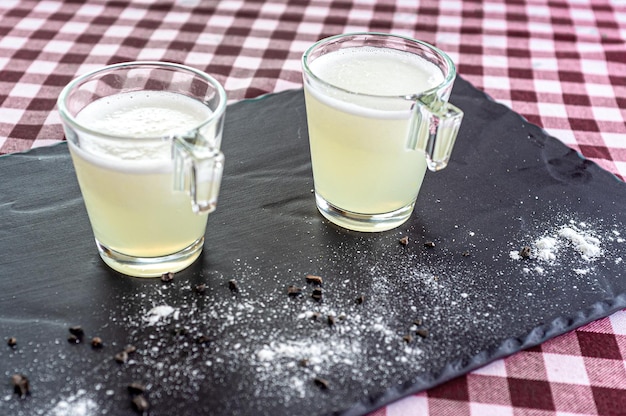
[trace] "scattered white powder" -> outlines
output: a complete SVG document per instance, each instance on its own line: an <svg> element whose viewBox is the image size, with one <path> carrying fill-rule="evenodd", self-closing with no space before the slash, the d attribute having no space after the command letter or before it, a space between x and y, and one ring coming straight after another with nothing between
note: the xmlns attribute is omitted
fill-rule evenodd
<svg viewBox="0 0 626 416"><path fill-rule="evenodd" d="M572 228L564 226L558 232L559 236L566 238L572 243L574 247L581 255L584 260L592 260L602 254L602 251L600 247L600 240L587 233L581 232Z"/></svg>
<svg viewBox="0 0 626 416"><path fill-rule="evenodd" d="M264 347L265 348L257 352L257 356L260 361L273 361L275 357L276 353L273 351L269 349Z"/></svg>
<svg viewBox="0 0 626 416"><path fill-rule="evenodd" d="M50 416L90 416L99 414L99 408L96 402L90 398L86 397L87 391L82 389L76 392L76 394L70 396L65 399L60 401L51 409Z"/></svg>
<svg viewBox="0 0 626 416"><path fill-rule="evenodd" d="M551 237L543 237L537 240L534 245L536 252L535 256L541 260L551 261L556 259L556 252L558 249L558 242L556 238Z"/></svg>
<svg viewBox="0 0 626 416"><path fill-rule="evenodd" d="M323 259L312 258L309 265L292 264L289 257L273 259L279 265L274 270L257 257L252 263L236 260L228 276L201 276L208 289L202 296L194 291L194 284L176 282L172 285L148 285L139 293L120 294L115 300L120 309L111 311L110 324L123 327L127 335L124 339L105 340L112 353L128 343L138 347L127 366L119 366L111 361L111 354L88 353L75 359L83 360L95 371L69 380L62 390L62 401L52 401L42 414L54 416L90 416L94 414L117 414L116 400L108 400L129 380L149 380L151 397L168 397L172 405L171 414L183 413L206 389L207 384L226 379L231 383L229 397L215 413L232 414L240 410L228 406L245 401L253 408L263 408L269 401L289 414L302 412L302 404L320 399L320 390L312 381L321 376L332 385L322 398L344 404L347 398L345 386L357 385L369 394L378 394L383 388L429 368L433 359L443 362L442 351L460 356L467 353L467 347L459 339L474 340L485 333L497 340L509 335L504 323L512 320L501 300L502 292L510 293L510 300L535 312L547 290L558 290L558 285L549 286L542 284L570 267L571 287L586 291L606 256L613 267L622 262L623 251L614 247L622 238L615 226L603 229L592 222L569 222L561 218L557 223L515 240L527 242L531 249L529 259L522 259L518 250L509 253L526 278L506 280L471 257L443 256L441 261L430 263L428 255L390 241L397 250L372 248L367 239L329 247ZM315 273L324 277L324 302L314 302L310 296L312 287L303 280L304 273ZM285 290L288 284L300 285L306 294L301 299L288 297ZM104 375L100 393L75 390L94 385L92 377ZM224 283L236 279L240 290L234 295ZM55 378L58 368L51 365L43 377ZM484 237L472 232L469 236L473 242ZM41 372L39 363L26 373ZM429 332L424 339L417 331L423 329ZM361 294L366 298L363 303L354 302ZM60 354L55 362L66 362ZM334 324L328 323L328 315L334 318ZM447 250L442 243L437 250ZM116 372L107 373L112 365Z"/></svg>
<svg viewBox="0 0 626 416"><path fill-rule="evenodd" d="M173 314L173 319L178 319L179 311L176 309L168 305L161 305L153 308L145 315L144 320L150 325L155 324L162 319L167 317Z"/></svg>
<svg viewBox="0 0 626 416"><path fill-rule="evenodd" d="M601 240L595 236L597 232L593 230L583 229L589 226L586 223L582 222L577 225L573 224L557 227L551 232L536 239L529 248L531 248L530 257L534 259L546 262L554 262L559 260L559 253L565 252L569 249L573 248L579 255L581 259L590 262L603 255L602 244ZM509 252L509 257L513 260L518 260L523 259L519 251L513 250Z"/></svg>
<svg viewBox="0 0 626 416"><path fill-rule="evenodd" d="M233 402L246 399L250 404L273 401L288 413L297 413L303 401L314 399L321 391L312 381L318 376L330 381L329 391L343 392L345 386L357 384L372 392L378 392L382 386L391 385L406 374L414 374L425 369L425 358L438 353L440 347L457 352L466 347L457 343L458 334L500 330L499 313L490 293L475 297L477 278L483 271L467 272L467 263L449 256L450 262L440 266L424 266L421 255L401 247L373 252L364 238L361 246L336 247L320 264L328 268L341 265L339 270L319 269L315 259L304 271L299 263L286 273L282 267L275 272L236 260L231 275L207 278L208 291L201 295L195 293L193 285L157 285L140 293L124 295L119 300L121 316L119 323L128 329L128 337L118 345L132 344L138 347L129 366L119 368L123 377L150 380L164 396L184 397L180 406L202 393L209 381L219 379L240 380L241 385L232 385ZM304 275L309 272L324 276L323 302L315 302L310 296L313 286L304 282ZM286 288L290 283L303 287L303 298L287 297ZM238 280L239 292L235 294L222 284L231 279ZM342 401L341 395L334 394L328 399ZM202 335L209 340L205 343L197 342ZM360 270L358 278L353 277L354 270ZM227 415L232 409L218 409ZM362 294L365 300L360 303L356 300ZM431 351L436 341L437 352ZM260 293L258 287L268 288Z"/></svg>
<svg viewBox="0 0 626 416"><path fill-rule="evenodd" d="M292 366L296 364L298 360L306 360L308 365L317 366L330 363L334 364L343 363L349 365L353 364L355 354L359 354L362 348L357 344L348 344L344 342L336 342L330 345L322 341L314 341L302 339L282 342L273 341L263 346L256 354L259 361L269 362L266 364L275 367L279 364L274 361L287 359L287 365Z"/></svg>
<svg viewBox="0 0 626 416"><path fill-rule="evenodd" d="M530 241L528 254L525 259L520 249L509 251L509 258L514 261L520 261L524 264L522 271L527 274L533 273L547 277L561 273L569 267L572 272L578 276L591 278L595 275L597 264L608 264L607 261L617 265L623 261L620 248L616 250L615 244L623 244L625 240L621 236L619 225L608 227L602 220L596 221L578 221L565 219L561 216L561 224L550 225L543 231L538 231L535 237L531 234L521 240Z"/></svg>

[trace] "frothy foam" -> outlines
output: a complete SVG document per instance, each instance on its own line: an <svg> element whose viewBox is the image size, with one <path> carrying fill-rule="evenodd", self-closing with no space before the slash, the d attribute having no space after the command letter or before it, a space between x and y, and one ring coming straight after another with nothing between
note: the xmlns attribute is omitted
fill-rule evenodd
<svg viewBox="0 0 626 416"><path fill-rule="evenodd" d="M76 117L77 121L91 130L101 132L102 136L80 133L80 146L69 143L73 152L93 164L119 171L163 172L171 171L171 142L170 137L192 131L202 125L212 114L211 110L200 102L184 95L165 91L140 91L123 93L101 98L86 106ZM204 132L205 137L212 137L211 132Z"/></svg>
<svg viewBox="0 0 626 416"><path fill-rule="evenodd" d="M345 48L319 57L310 64L311 70L321 79L337 87L362 94L385 96L400 96L418 94L435 87L443 82L444 78L442 73L436 65L414 54L395 50L371 47L360 47L358 48Z"/></svg>
<svg viewBox="0 0 626 416"><path fill-rule="evenodd" d="M410 117L413 101L402 97L414 97L441 84L444 80L443 73L436 65L414 54L400 51L371 47L362 47L358 48L346 48L320 56L310 63L310 69L319 78L329 84L342 90L325 89L323 93L314 87L308 88L308 92L314 94L317 99L342 111L370 118L397 119L406 119Z"/></svg>
<svg viewBox="0 0 626 416"><path fill-rule="evenodd" d="M163 91L142 91L122 93L102 98L93 102L83 109L76 117L82 124L110 136L133 138L153 138L164 137L187 132L201 125L211 115L211 111L200 102L180 94Z"/></svg>

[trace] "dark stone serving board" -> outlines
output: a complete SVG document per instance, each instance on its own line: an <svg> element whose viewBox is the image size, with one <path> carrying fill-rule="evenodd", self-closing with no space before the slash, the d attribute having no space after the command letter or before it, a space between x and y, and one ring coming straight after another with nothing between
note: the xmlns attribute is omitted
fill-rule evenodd
<svg viewBox="0 0 626 416"><path fill-rule="evenodd" d="M623 264L626 187L622 182L459 78L450 100L466 112L450 167L438 173L428 173L411 220L396 230L372 235L346 231L327 223L315 209L302 90L289 91L233 104L228 108L223 148L227 161L217 212L211 215L202 259L169 283L118 276L99 260L65 143L0 158L0 337L16 337L18 346L0 345L0 375L5 379L0 396L0 414L67 414L67 409L79 409L88 414L134 414L126 384L135 381L145 383L152 415L285 415L364 414L401 397L432 387L487 363L529 347L626 307L626 281ZM588 261L557 233L563 225L599 239L602 255ZM545 236L554 236L559 245L555 260L515 259L513 253ZM10 377L19 372L30 379L31 394L21 399L12 391ZM314 287L303 279L308 273L324 277L322 302L311 298ZM81 325L85 332L84 343L71 345L67 340L71 325ZM126 364L118 364L112 357L130 343L138 348ZM171 315L148 317L155 306L170 307ZM303 288L302 298L286 296L289 284ZM89 345L92 336L101 336L105 347L95 350ZM194 291L199 283L207 284L204 295ZM230 290L228 281L237 281L238 293ZM327 387L314 382L317 377L327 381ZM398 244L407 235L408 245Z"/></svg>

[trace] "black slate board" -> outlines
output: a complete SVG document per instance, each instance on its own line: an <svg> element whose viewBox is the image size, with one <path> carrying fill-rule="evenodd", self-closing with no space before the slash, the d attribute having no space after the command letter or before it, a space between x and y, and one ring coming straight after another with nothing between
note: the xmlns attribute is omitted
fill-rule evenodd
<svg viewBox="0 0 626 416"><path fill-rule="evenodd" d="M315 209L302 90L289 91L237 103L228 108L223 149L227 162L218 209L210 218L202 259L169 283L124 277L109 270L99 261L65 144L0 157L0 337L18 339L17 347L0 346L0 376L6 378L0 396L0 414L64 414L69 409L83 409L86 414L134 414L126 387L130 381L146 382L152 415L253 414L291 415L364 414L401 397L434 386L494 360L540 343L626 306L626 280L623 267L626 188L623 183L459 78L450 100L467 113L448 169L426 177L412 220L398 229L374 235L341 230L324 220ZM562 225L599 238L603 254L590 262L566 242L561 242L555 261L515 260L508 254L545 236L556 235ZM30 378L31 394L22 399L13 394L9 379L16 372ZM314 288L303 280L308 272L324 277L322 303L309 297ZM146 318L153 307L166 305L177 311L150 326ZM139 348L127 364L117 364L112 357L129 343ZM67 343L70 325L81 325L86 333L83 344ZM303 297L289 298L285 289L292 284L303 287ZM105 348L93 350L88 342L95 334L103 339ZM327 390L313 382L316 376L329 381ZM207 291L200 295L193 288L206 282ZM236 279L239 292L229 290L229 280ZM429 331L425 339L415 333L420 327ZM409 245L398 244L402 236L409 236Z"/></svg>

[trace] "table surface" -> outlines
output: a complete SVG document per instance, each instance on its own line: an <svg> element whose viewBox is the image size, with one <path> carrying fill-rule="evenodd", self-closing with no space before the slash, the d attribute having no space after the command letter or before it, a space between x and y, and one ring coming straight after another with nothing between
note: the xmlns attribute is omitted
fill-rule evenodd
<svg viewBox="0 0 626 416"><path fill-rule="evenodd" d="M626 176L626 2L622 0L533 0L505 1L309 0L302 1L272 0L183 0L89 1L55 1L1 0L0 5L0 155L18 152L64 140L55 101L60 91L74 76L110 63L133 60L161 60L183 63L211 73L224 85L231 102L301 86L300 57L305 48L318 39L337 33L368 30L403 34L431 42L447 52L456 63L459 75L623 180ZM530 414L535 415L572 414L601 415L624 414L626 407L626 311L621 311L536 347L501 360L428 391L404 399L377 411L375 415L469 414L482 415Z"/></svg>

